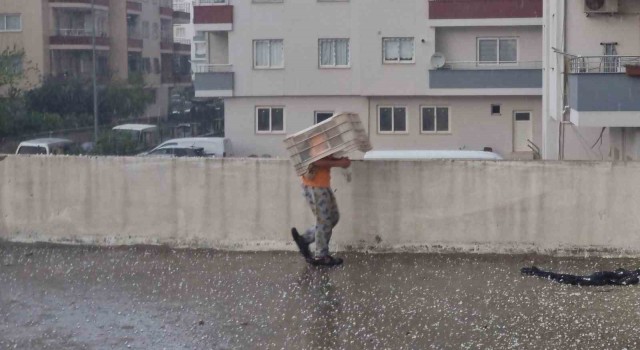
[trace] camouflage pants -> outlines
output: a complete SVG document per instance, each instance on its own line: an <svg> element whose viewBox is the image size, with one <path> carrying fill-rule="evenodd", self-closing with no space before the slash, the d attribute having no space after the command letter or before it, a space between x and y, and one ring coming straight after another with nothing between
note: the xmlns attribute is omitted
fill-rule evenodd
<svg viewBox="0 0 640 350"><path fill-rule="evenodd" d="M303 186L304 195L316 218L316 224L305 231L303 237L307 243L316 243L316 257L321 257L329 255L329 243L332 233L332 229L337 225L340 216L335 198L331 188L322 188Z"/></svg>

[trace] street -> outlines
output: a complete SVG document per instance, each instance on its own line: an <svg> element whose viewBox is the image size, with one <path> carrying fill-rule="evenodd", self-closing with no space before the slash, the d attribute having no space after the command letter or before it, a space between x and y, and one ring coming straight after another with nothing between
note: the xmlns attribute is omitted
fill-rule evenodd
<svg viewBox="0 0 640 350"><path fill-rule="evenodd" d="M105 248L1 243L0 248L0 349L381 349L611 349L638 349L637 326L640 322L640 287L573 287L519 274L519 268L533 264L556 271L586 274L602 269L637 268L637 261L631 259L557 258L543 256L400 254L377 255L360 253L337 254L345 258L345 266L333 270L307 267L299 255L291 252L257 253L236 253L207 250L176 250L165 247L137 247Z"/></svg>

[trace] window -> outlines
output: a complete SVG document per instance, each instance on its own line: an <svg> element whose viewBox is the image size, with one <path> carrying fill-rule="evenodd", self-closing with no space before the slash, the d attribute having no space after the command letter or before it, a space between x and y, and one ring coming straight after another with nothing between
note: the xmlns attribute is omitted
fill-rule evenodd
<svg viewBox="0 0 640 350"><path fill-rule="evenodd" d="M207 57L207 42L194 42L194 58L197 59L206 59Z"/></svg>
<svg viewBox="0 0 640 350"><path fill-rule="evenodd" d="M407 133L407 118L406 107L390 106L380 106L378 109L378 133Z"/></svg>
<svg viewBox="0 0 640 350"><path fill-rule="evenodd" d="M148 21L143 21L142 24L143 38L145 39L149 39L150 36L149 23Z"/></svg>
<svg viewBox="0 0 640 350"><path fill-rule="evenodd" d="M186 29L183 27L176 27L175 30L175 37L180 38L184 38L186 35Z"/></svg>
<svg viewBox="0 0 640 350"><path fill-rule="evenodd" d="M275 69L284 67L283 40L279 39L277 40L254 40L254 68L263 69Z"/></svg>
<svg viewBox="0 0 640 350"><path fill-rule="evenodd" d="M0 14L0 32L7 32L20 31L22 30L21 15L19 14Z"/></svg>
<svg viewBox="0 0 640 350"><path fill-rule="evenodd" d="M603 71L606 73L610 73L621 72L620 61L617 57L603 57L602 60ZM609 42L607 43L600 43L603 47L603 54L606 56L617 56L617 43L613 42Z"/></svg>
<svg viewBox="0 0 640 350"><path fill-rule="evenodd" d="M154 66L154 70L155 74L159 74L161 73L160 62L159 58L154 58L153 60Z"/></svg>
<svg viewBox="0 0 640 350"><path fill-rule="evenodd" d="M517 63L518 59L518 40L514 38L479 38L477 46L477 60L479 63L490 64L513 63Z"/></svg>
<svg viewBox="0 0 640 350"><path fill-rule="evenodd" d="M491 115L494 116L500 116L501 114L501 105L497 104L492 104L491 107Z"/></svg>
<svg viewBox="0 0 640 350"><path fill-rule="evenodd" d="M196 31L196 32L193 38L193 41L206 41L206 36L205 32L201 31Z"/></svg>
<svg viewBox="0 0 640 350"><path fill-rule="evenodd" d="M285 132L284 123L284 107L256 107L256 133L261 134L269 133L280 134Z"/></svg>
<svg viewBox="0 0 640 350"><path fill-rule="evenodd" d="M154 40L158 40L159 38L159 24L157 23L153 23L152 26L152 39Z"/></svg>
<svg viewBox="0 0 640 350"><path fill-rule="evenodd" d="M144 71L146 74L150 74L151 72L151 59L147 57L143 58Z"/></svg>
<svg viewBox="0 0 640 350"><path fill-rule="evenodd" d="M320 67L349 67L350 62L349 39L319 39L319 63Z"/></svg>
<svg viewBox="0 0 640 350"><path fill-rule="evenodd" d="M421 133L450 133L450 118L449 107L426 107L421 107Z"/></svg>
<svg viewBox="0 0 640 350"><path fill-rule="evenodd" d="M227 0L200 0L199 3L202 4L215 4L222 5L227 4Z"/></svg>
<svg viewBox="0 0 640 350"><path fill-rule="evenodd" d="M407 37L405 38L383 38L383 63L414 63L414 37Z"/></svg>
<svg viewBox="0 0 640 350"><path fill-rule="evenodd" d="M315 124L319 123L328 119L334 115L334 112L330 111L315 111L314 114L314 124Z"/></svg>

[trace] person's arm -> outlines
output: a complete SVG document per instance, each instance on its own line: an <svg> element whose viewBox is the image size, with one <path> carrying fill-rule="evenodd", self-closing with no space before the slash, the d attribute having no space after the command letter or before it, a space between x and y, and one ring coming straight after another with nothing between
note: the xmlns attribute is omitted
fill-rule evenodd
<svg viewBox="0 0 640 350"><path fill-rule="evenodd" d="M321 159L313 163L315 166L322 167L330 167L328 168L336 167L347 168L350 166L351 162L348 157L338 158L331 157L328 157Z"/></svg>

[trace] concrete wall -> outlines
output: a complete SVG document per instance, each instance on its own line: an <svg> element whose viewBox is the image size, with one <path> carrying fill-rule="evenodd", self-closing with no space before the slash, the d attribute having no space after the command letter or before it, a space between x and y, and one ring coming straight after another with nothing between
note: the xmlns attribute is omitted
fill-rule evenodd
<svg viewBox="0 0 640 350"><path fill-rule="evenodd" d="M334 187L343 218L335 231L332 247L339 249L363 249L375 251L460 251L510 253L517 252L577 252L592 251L609 255L628 254L640 256L640 221L635 213L640 207L640 187L636 186L639 163L553 162L392 162L354 162L350 184L339 171L334 172ZM10 241L109 244L161 244L243 250L262 249L294 249L288 232L291 226L303 228L312 223L312 217L300 193L299 183L289 161L232 159L216 160L131 158L18 157L10 156L0 162L0 237Z"/></svg>

